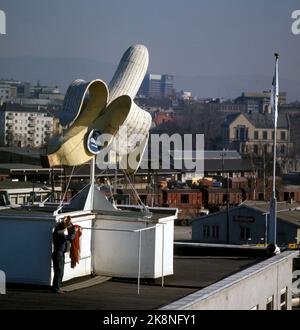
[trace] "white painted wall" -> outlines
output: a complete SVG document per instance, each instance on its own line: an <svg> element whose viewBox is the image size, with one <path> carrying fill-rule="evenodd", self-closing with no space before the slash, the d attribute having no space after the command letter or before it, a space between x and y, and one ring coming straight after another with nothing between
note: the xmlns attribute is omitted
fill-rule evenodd
<svg viewBox="0 0 300 330"><path fill-rule="evenodd" d="M45 285L51 285L53 276L52 257L52 235L53 229L56 223L55 217L50 214L43 213L27 212L27 214L11 211L11 214L5 213L0 213L0 269L6 273L7 282L16 283L23 283ZM81 242L82 243L81 260L74 269L71 268L69 254L66 254L66 260L65 271L63 280L65 281L75 277L83 276L91 274L91 230L83 231ZM93 215L74 216L73 223L85 227L91 227Z"/></svg>
<svg viewBox="0 0 300 330"><path fill-rule="evenodd" d="M83 276L90 275L92 272L91 244L92 235L92 231L90 230L82 229L81 243L80 260L78 264L77 264L75 268L71 268L71 260L68 253L65 254L65 265L63 281L67 281L73 278ZM67 214L72 217L72 221L74 225L78 225L82 227L91 228L94 215L89 213L83 212L73 212ZM51 275L52 279L54 275L53 268L52 266Z"/></svg>
<svg viewBox="0 0 300 330"><path fill-rule="evenodd" d="M94 258L93 263L95 273L102 275L106 275L118 277L123 277L138 278L138 272L139 232L126 232L117 230L135 230L155 226L155 228L142 232L141 249L141 278L156 278L161 276L163 271L163 276L173 274L173 232L174 220L168 220L165 225L158 223L138 221L137 217L128 220L118 217L111 217L98 215L95 222L95 228L102 229L113 229L116 231L108 230L94 230L92 253ZM164 249L162 239L162 226L164 226ZM162 252L163 254L163 263L162 260ZM159 222L163 222L162 218Z"/></svg>
<svg viewBox="0 0 300 330"><path fill-rule="evenodd" d="M8 282L40 284L49 285L51 278L51 265L52 243L52 229L55 223L55 218L50 216L37 215L27 218L23 215L9 217L0 215L0 269L6 273L6 278Z"/></svg>
<svg viewBox="0 0 300 330"><path fill-rule="evenodd" d="M156 222L143 222L138 220L137 215L129 219L118 216L103 216L98 213L96 222L95 215L87 210L61 214L56 217L48 213L23 212L13 211L5 213L0 213L0 270L5 271L8 282L27 283L45 285L51 285L53 276L52 258L52 232L57 221L66 215L70 215L74 224L77 224L84 228L81 238L81 259L74 269L71 268L69 253L66 253L66 261L63 281L91 274L94 269L95 274L137 278L138 269L139 233L114 231L100 231L92 229L93 225L97 228L133 230L154 226L154 229L142 232L141 268L141 277L148 278L156 278L173 274L173 247L174 225L173 217L160 219Z"/></svg>

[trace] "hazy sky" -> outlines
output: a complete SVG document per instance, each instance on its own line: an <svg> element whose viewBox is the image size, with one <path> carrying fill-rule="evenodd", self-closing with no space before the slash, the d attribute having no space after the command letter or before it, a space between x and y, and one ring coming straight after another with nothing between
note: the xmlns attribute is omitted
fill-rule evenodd
<svg viewBox="0 0 300 330"><path fill-rule="evenodd" d="M127 47L135 43L143 43L148 47L150 55L150 71L184 75L265 74L270 75L273 69L273 51L280 51L280 68L282 76L288 79L300 79L300 35L296 36L291 33L291 12L300 8L300 0L150 0L0 0L0 8L6 12L7 22L7 34L0 37L0 57L33 56L95 59L116 64Z"/></svg>

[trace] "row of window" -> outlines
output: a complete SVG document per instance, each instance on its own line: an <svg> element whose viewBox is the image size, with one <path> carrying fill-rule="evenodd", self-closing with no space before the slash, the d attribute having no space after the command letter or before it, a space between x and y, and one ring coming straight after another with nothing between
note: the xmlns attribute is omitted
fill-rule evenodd
<svg viewBox="0 0 300 330"><path fill-rule="evenodd" d="M269 138L269 136L268 131L263 131L262 134L262 139L264 140L268 140ZM286 131L280 131L280 140L285 141L286 139ZM254 139L257 140L259 139L259 131L254 131ZM273 130L272 132L272 141L274 138L274 134L275 134Z"/></svg>
<svg viewBox="0 0 300 330"><path fill-rule="evenodd" d="M288 288L286 287L280 291L280 310L287 310L287 300ZM274 310L274 295L273 295L267 299L266 304L266 310ZM252 310L259 310L259 305L255 305L255 306L250 309Z"/></svg>
<svg viewBox="0 0 300 330"><path fill-rule="evenodd" d="M203 237L206 238L211 238L218 239L219 237L219 226L217 225L203 225ZM251 237L251 230L249 227L245 227L241 226L240 229L240 239L243 240L249 240Z"/></svg>
<svg viewBox="0 0 300 330"><path fill-rule="evenodd" d="M47 141L45 138L44 141L31 141L29 138L28 141L24 141L16 140L12 141L11 147L12 146L25 147L23 146L31 147L40 146L44 144L42 143L47 143ZM10 141L8 139L7 141L7 145L10 145Z"/></svg>
<svg viewBox="0 0 300 330"><path fill-rule="evenodd" d="M28 112L8 112L7 114L9 118L9 116L13 116L17 117L18 116L33 117L37 118L38 117L47 117L47 114L45 113L36 113L32 112L34 113ZM7 119L9 119L8 117Z"/></svg>
<svg viewBox="0 0 300 330"><path fill-rule="evenodd" d="M189 194L181 194L180 197L180 202L179 200L178 203L185 204L190 204L192 201L192 197L191 199ZM176 204L177 202L177 200L174 198L169 200L169 204Z"/></svg>
<svg viewBox="0 0 300 330"><path fill-rule="evenodd" d="M34 130L35 130L39 131L41 128L41 131L45 131L43 130L47 131L51 128L50 126L45 128L44 130L44 127L29 127L29 129L26 125L24 128L25 131L33 129ZM21 131L23 130L23 126L18 127L14 126L15 131L16 130L20 130ZM10 126L11 129L13 127L11 126ZM9 126L7 124L8 128Z"/></svg>
<svg viewBox="0 0 300 330"><path fill-rule="evenodd" d="M247 153L252 152L256 154L258 154L262 152L266 154L268 153L272 153L273 155L274 147L273 145L262 145L264 146L256 145L254 144L253 146L244 144L243 143L240 147L240 152L243 153ZM276 150L281 154L285 154L288 150L288 148L286 145L282 144L279 147L278 145Z"/></svg>
<svg viewBox="0 0 300 330"><path fill-rule="evenodd" d="M249 138L249 129L245 126L237 126L235 132L235 138L238 140L243 141L247 141ZM267 140L274 139L274 131L272 131L272 137L270 137L269 131L262 131L262 137L261 137L263 140ZM280 131L280 135L278 135L277 140L279 136L280 138L281 141L286 141L287 137L286 131ZM255 130L254 133L254 140L259 140L260 138L260 131Z"/></svg>
<svg viewBox="0 0 300 330"><path fill-rule="evenodd" d="M41 124L51 125L53 123L50 121L43 121L42 119ZM14 123L16 124L21 123L20 124L24 123L22 124L26 124L29 122L21 122L23 121L20 122L20 120L15 120ZM35 122L38 124L40 124L40 121L38 120Z"/></svg>
<svg viewBox="0 0 300 330"><path fill-rule="evenodd" d="M25 134L20 134L20 133L18 134L10 134L7 136L7 140L11 140L13 137L15 140L22 139L27 139L29 140L34 138L34 137L43 139L44 137L45 139L49 137L48 135L40 134L42 135L37 134L33 134L30 136L29 137Z"/></svg>
<svg viewBox="0 0 300 330"><path fill-rule="evenodd" d="M205 238L209 238L211 237L217 239L219 238L219 226L217 225L204 225L203 228L203 237Z"/></svg>
<svg viewBox="0 0 300 330"><path fill-rule="evenodd" d="M268 145L264 145L263 148L259 148L261 147L257 145L253 145L253 152L256 154L260 153L259 152L259 150L263 150L263 151L265 154L270 152L270 148L272 150L272 154L274 149L273 146L268 147L270 146ZM280 144L279 151L280 153L284 154L286 150L286 147L283 143L281 146ZM275 149L278 150L278 149L279 148Z"/></svg>

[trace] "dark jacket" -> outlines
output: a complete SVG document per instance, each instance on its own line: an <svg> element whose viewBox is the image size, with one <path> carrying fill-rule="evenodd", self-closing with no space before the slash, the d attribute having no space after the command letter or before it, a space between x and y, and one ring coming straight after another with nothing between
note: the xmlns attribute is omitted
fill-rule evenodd
<svg viewBox="0 0 300 330"><path fill-rule="evenodd" d="M65 235L65 229L63 223L58 223L60 224L57 224L53 233L53 240L54 248L54 252L61 252L65 253L67 250L67 242L70 241L70 242L74 239L76 232L74 227L68 228L68 235Z"/></svg>

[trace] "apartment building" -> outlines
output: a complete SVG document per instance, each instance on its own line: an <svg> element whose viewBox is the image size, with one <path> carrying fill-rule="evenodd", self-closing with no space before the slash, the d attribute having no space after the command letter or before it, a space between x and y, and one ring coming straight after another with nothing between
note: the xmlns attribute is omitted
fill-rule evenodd
<svg viewBox="0 0 300 330"><path fill-rule="evenodd" d="M5 103L0 108L0 146L30 147L36 148L45 145L50 137L55 134L56 126L54 117L45 109L42 110L38 107L25 107L18 104Z"/></svg>

